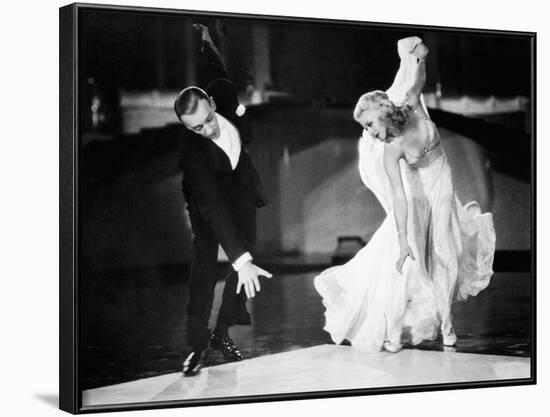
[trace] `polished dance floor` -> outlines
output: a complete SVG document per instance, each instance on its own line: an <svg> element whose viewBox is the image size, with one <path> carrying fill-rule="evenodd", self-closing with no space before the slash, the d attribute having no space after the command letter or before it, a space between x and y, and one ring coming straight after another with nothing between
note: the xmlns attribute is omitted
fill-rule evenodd
<svg viewBox="0 0 550 417"><path fill-rule="evenodd" d="M335 346L323 329L323 306L313 287L313 278L317 272L295 273L277 273L273 279L262 281L262 291L249 305L254 325L233 327L230 334L245 356L245 361L226 364L218 352L207 352L204 369L195 377L183 377L179 371L185 352L185 327L186 285L182 284L180 268L126 272L123 279L111 280L113 271L99 278L87 289L94 299L84 303L87 318L89 309L97 313L90 316L83 335L83 406L88 407L113 404L274 394L477 381L490 381L529 378L531 366L531 274L525 273L497 272L488 288L476 297L454 306L454 325L459 339L456 348L443 348L440 341L427 342L413 348L406 348L396 354L385 352L366 354L355 352L350 346ZM216 289L215 316L222 288L220 283Z"/></svg>
<svg viewBox="0 0 550 417"><path fill-rule="evenodd" d="M84 406L179 400L207 399L257 395L302 393L318 391L349 390L400 386L521 379L530 377L530 359L520 357L431 351L410 349L394 354L383 352L372 354L355 353L349 346L321 345L287 352L263 356L252 359L205 368L196 377L183 377L180 372L86 391L83 397Z"/></svg>

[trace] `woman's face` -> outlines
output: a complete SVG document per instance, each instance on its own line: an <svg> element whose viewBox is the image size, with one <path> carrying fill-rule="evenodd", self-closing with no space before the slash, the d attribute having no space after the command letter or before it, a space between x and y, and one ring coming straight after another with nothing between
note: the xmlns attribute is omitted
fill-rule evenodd
<svg viewBox="0 0 550 417"><path fill-rule="evenodd" d="M379 111L371 108L362 112L361 116L358 119L358 121L365 130L373 137L380 140L385 141L387 137L388 133L388 127L385 119L382 118Z"/></svg>

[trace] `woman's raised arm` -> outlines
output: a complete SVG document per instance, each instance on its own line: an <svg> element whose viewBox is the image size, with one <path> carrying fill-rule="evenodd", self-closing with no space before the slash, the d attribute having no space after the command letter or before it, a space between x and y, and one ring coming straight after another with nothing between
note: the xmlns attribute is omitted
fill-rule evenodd
<svg viewBox="0 0 550 417"><path fill-rule="evenodd" d="M425 59L428 53L428 49L423 43L421 38L415 36L399 40L397 44L398 53L400 58L400 65L392 85L388 91L388 95L393 95L397 97L399 101L407 102L412 105L416 106L420 100L420 95L424 87L426 79Z"/></svg>

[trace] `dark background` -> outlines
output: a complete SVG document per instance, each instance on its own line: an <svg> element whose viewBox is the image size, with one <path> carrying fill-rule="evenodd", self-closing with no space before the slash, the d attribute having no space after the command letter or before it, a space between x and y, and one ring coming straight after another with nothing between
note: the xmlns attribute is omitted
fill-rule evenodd
<svg viewBox="0 0 550 417"><path fill-rule="evenodd" d="M440 82L445 95L482 95L513 96L530 94L530 39L512 34L476 33L406 28L371 28L367 25L306 23L294 22L285 23L225 17L221 19L109 11L88 11L81 18L81 60L83 77L94 77L106 88L134 90L159 89L181 89L189 76L189 60L193 59L193 47L196 42L189 27L191 23L198 22L211 26L211 33L216 44L227 46L223 50L228 70L242 91L253 76L253 27L259 25L266 26L268 33L269 54L272 64L272 88L292 93L304 100L329 100L333 98L352 105L360 92L387 86L391 83L398 64L395 45L398 39L412 35L423 37L431 52L428 70L427 91L433 90L436 82Z"/></svg>

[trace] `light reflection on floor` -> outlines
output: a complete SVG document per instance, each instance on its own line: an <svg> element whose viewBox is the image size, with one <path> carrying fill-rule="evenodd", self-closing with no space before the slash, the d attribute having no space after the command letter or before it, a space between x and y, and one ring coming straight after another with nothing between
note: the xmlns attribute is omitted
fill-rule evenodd
<svg viewBox="0 0 550 417"><path fill-rule="evenodd" d="M83 327L85 331L83 358L83 389L95 388L177 372L185 354L185 310L187 298L187 288L178 275L182 271L155 272L155 277L134 274L132 278L98 280L96 287L92 287L85 293L94 295L89 324ZM288 274L275 274L274 279L262 281L262 291L249 305L253 320L253 326L237 326L231 330L231 335L247 359L287 352L331 343L330 337L323 330L323 306L311 283L316 273ZM530 290L530 275L523 273L497 273L493 278L490 286L476 297L454 306L454 324L458 337L457 352L529 357L531 349L530 326L531 297ZM213 367L225 363L219 352L207 352L205 366ZM439 340L415 347L414 351L428 350L441 352L443 348ZM222 286L221 282L217 287L213 318L217 313Z"/></svg>
<svg viewBox="0 0 550 417"><path fill-rule="evenodd" d="M389 387L425 384L457 383L530 378L530 358L419 350L410 349L394 354L386 352L371 354L358 353L348 346L321 345L287 352L263 356L239 362L205 368L196 377L183 377L179 372L132 382L88 390L83 393L83 406L112 404L216 398L239 396L261 395Z"/></svg>

